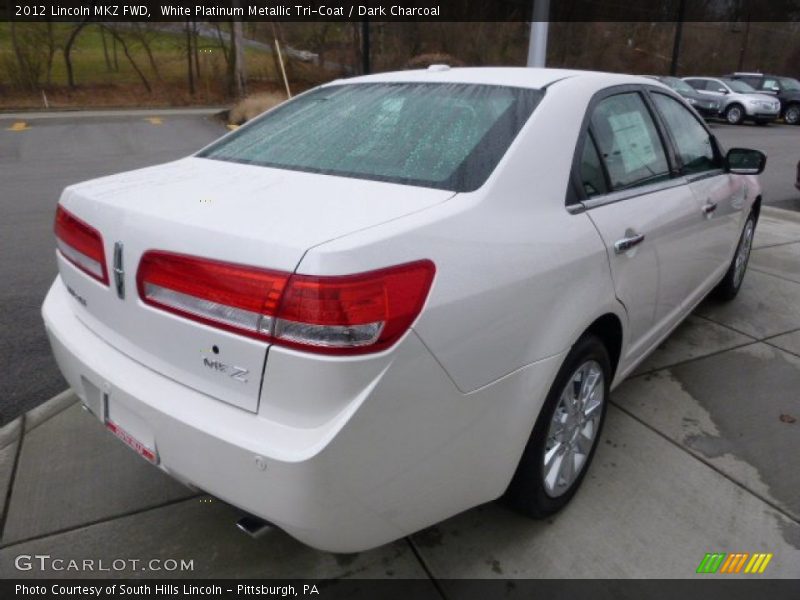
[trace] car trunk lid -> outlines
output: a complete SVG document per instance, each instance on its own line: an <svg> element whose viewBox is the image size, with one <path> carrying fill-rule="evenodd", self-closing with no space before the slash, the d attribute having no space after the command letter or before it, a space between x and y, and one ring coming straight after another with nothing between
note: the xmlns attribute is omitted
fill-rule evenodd
<svg viewBox="0 0 800 600"><path fill-rule="evenodd" d="M430 207L451 197L453 192L194 158L188 159L91 181L66 188L60 203L68 211L101 233L110 282L108 286L90 277L59 255L59 273L76 301L73 308L80 319L110 345L156 371L218 399L255 412L269 344L145 305L137 293L136 273L142 255L150 249L292 273L307 250L322 243Z"/></svg>

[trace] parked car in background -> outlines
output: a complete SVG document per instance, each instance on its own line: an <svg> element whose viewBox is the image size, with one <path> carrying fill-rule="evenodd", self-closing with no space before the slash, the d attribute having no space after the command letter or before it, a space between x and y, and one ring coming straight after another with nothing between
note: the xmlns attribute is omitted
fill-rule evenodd
<svg viewBox="0 0 800 600"><path fill-rule="evenodd" d="M728 76L728 78L744 81L758 91L776 96L781 104L781 116L787 124L800 125L800 81L794 78L758 73L745 73L737 72Z"/></svg>
<svg viewBox="0 0 800 600"><path fill-rule="evenodd" d="M681 96L702 116L706 118L720 117L721 113L722 103L718 100L701 94L691 86L680 78L668 76L646 76L661 82L669 87Z"/></svg>
<svg viewBox="0 0 800 600"><path fill-rule="evenodd" d="M761 204L758 175L767 160L760 151L734 148L725 153L702 119L673 91L650 80L629 75L533 68L439 68L378 74L327 83L274 108L188 158L68 186L55 207L57 275L43 305L43 316L57 363L83 404L105 427L144 458L169 474L279 527L307 544L329 551L356 552L388 542L500 496L528 516L545 517L565 506L584 479L600 436L611 392L710 293L731 300L742 285Z"/></svg>
<svg viewBox="0 0 800 600"><path fill-rule="evenodd" d="M745 120L749 120L762 125L776 120L780 113L780 102L773 96L757 92L753 87L743 81L729 78L699 77L684 77L685 81L696 90L705 96L718 100L722 106L721 111L726 121L731 124L739 124Z"/></svg>

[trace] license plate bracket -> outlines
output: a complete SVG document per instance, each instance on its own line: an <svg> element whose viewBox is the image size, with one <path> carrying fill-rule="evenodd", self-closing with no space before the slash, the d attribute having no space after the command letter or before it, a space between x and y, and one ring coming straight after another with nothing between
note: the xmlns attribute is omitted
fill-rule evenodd
<svg viewBox="0 0 800 600"><path fill-rule="evenodd" d="M158 455L155 449L150 448L141 442L119 425L110 419L106 419L105 425L108 430L120 440L133 450L140 456L152 464L157 465L159 461Z"/></svg>

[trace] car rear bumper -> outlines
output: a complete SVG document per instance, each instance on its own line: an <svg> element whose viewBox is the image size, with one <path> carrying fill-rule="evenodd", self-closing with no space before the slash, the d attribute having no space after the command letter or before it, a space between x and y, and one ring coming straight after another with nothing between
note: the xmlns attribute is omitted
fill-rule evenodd
<svg viewBox="0 0 800 600"><path fill-rule="evenodd" d="M319 406L319 398L305 397L309 389L302 380L315 381L316 374L285 365L306 360L300 353L272 348L281 358L270 356L264 382L272 384L273 396L294 388L295 394L254 414L219 401L161 375L116 350L91 331L74 314L66 288L58 277L48 293L42 311L54 355L70 386L94 415L104 422L108 417L158 455L159 467L171 475L269 521L311 546L335 552L355 552L396 539L502 494L508 484L563 354L536 362L470 394L461 394L413 331L394 347L380 370L337 411L302 422L295 417L282 418L282 406ZM294 387L276 381L285 375L297 381ZM272 364L285 366L277 372L268 372ZM269 395L262 395L262 404L269 404Z"/></svg>

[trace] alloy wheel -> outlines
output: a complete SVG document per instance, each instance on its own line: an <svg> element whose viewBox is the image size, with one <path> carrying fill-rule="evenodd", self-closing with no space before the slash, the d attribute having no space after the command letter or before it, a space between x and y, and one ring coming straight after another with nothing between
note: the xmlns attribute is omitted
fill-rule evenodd
<svg viewBox="0 0 800 600"><path fill-rule="evenodd" d="M727 121L731 124L737 124L741 121L742 117L742 112L740 108L736 106L729 108L726 114Z"/></svg>
<svg viewBox="0 0 800 600"><path fill-rule="evenodd" d="M591 360L584 363L573 372L561 393L548 429L543 459L544 465L543 473L545 493L554 498L566 493L577 479L586 464L596 439L605 400L605 386L603 370L597 361Z"/></svg>
<svg viewBox="0 0 800 600"><path fill-rule="evenodd" d="M795 125L800 123L800 106L794 105L789 107L786 111L784 115L784 119L787 124Z"/></svg>

